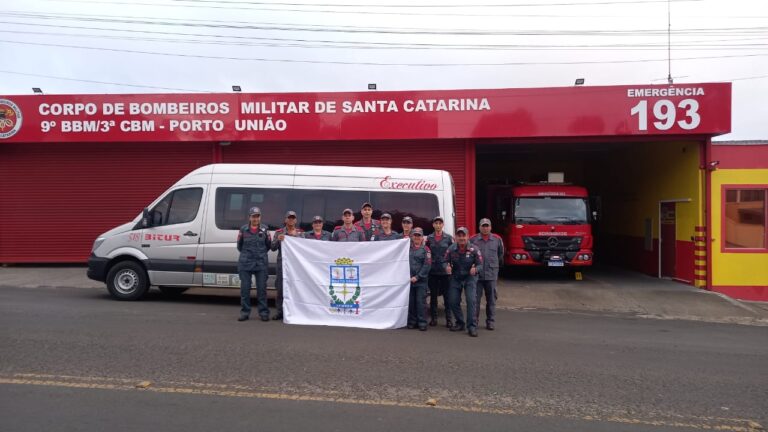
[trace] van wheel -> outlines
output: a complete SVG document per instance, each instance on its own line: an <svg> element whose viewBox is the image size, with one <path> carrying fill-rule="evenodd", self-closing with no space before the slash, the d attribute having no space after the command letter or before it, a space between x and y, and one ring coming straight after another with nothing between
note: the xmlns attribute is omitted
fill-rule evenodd
<svg viewBox="0 0 768 432"><path fill-rule="evenodd" d="M172 298L176 298L180 297L183 293L189 289L188 287L178 287L160 286L159 289L166 297Z"/></svg>
<svg viewBox="0 0 768 432"><path fill-rule="evenodd" d="M139 264L133 261L123 261L114 265L109 271L107 277L107 287L109 292L112 297L118 300L126 300L131 301L140 299L145 295L149 288L148 277L143 267Z"/></svg>

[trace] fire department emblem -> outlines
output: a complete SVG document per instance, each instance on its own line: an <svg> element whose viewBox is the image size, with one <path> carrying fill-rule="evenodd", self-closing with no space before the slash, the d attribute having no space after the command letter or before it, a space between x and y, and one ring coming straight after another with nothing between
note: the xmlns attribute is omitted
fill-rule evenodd
<svg viewBox="0 0 768 432"><path fill-rule="evenodd" d="M8 99L0 99L0 139L4 139L9 138L16 134L20 130L22 123L22 115L21 111L17 105Z"/></svg>
<svg viewBox="0 0 768 432"><path fill-rule="evenodd" d="M351 259L342 257L335 260L333 265L329 265L330 281L329 285L330 307L330 312L338 314L349 314L360 315L360 296L361 292L360 281L360 267L352 264L355 262Z"/></svg>

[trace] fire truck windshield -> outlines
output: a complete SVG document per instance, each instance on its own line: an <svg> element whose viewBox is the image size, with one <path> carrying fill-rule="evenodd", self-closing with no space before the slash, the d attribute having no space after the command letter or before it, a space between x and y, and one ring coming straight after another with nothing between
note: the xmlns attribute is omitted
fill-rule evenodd
<svg viewBox="0 0 768 432"><path fill-rule="evenodd" d="M525 198L516 198L514 206L514 219L516 224L527 224L531 225L542 224L555 224L562 225L571 224L575 225L588 224L588 206L585 198L562 197L527 197Z"/></svg>

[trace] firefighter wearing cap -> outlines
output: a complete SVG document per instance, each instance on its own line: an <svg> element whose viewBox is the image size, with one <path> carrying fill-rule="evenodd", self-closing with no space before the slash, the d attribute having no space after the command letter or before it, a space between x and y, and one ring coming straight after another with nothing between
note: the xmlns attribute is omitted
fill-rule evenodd
<svg viewBox="0 0 768 432"><path fill-rule="evenodd" d="M481 252L468 242L468 228L460 227L456 233L456 242L449 247L444 257L446 271L450 276L449 301L456 324L449 330L454 331L462 331L466 328L470 336L477 337L476 306L476 291L477 269L482 266L483 260ZM461 296L462 288L465 292L467 319L466 324L461 309Z"/></svg>
<svg viewBox="0 0 768 432"><path fill-rule="evenodd" d="M411 231L413 227L413 219L409 216L405 216L402 220L401 224L403 232L402 233L402 238L410 238Z"/></svg>
<svg viewBox="0 0 768 432"><path fill-rule="evenodd" d="M430 306L430 313L431 319L429 323L430 326L436 326L438 313L438 297L442 296L445 310L446 320L446 326L450 329L453 325L452 315L449 305L449 296L450 276L446 273L445 266L444 257L447 250L454 241L451 235L443 232L444 220L440 215L433 218L433 224L434 232L426 237L426 243L432 252L433 256L433 264L430 271L429 278Z"/></svg>
<svg viewBox="0 0 768 432"><path fill-rule="evenodd" d="M486 301L486 329L490 330L494 330L495 326L495 313L496 287L500 265L503 261L504 253L504 245L501 237L491 232L491 221L487 218L482 218L479 224L481 232L473 236L470 240L471 244L478 248L482 254L484 258L482 266L478 266L478 278L476 312L477 321L479 319L482 297L485 293Z"/></svg>
<svg viewBox="0 0 768 432"><path fill-rule="evenodd" d="M411 235L411 245L409 253L409 262L411 279L407 326L410 330L418 327L421 331L427 331L427 325L425 303L425 299L429 273L432 265L432 256L430 250L424 242L423 231L421 228L415 228Z"/></svg>
<svg viewBox="0 0 768 432"><path fill-rule="evenodd" d="M365 240L369 241L373 240L374 236L378 235L381 229L380 221L373 219L372 218L373 211L371 203L365 202L361 208L361 220L354 224L357 228L363 231L365 235Z"/></svg>
<svg viewBox="0 0 768 432"><path fill-rule="evenodd" d="M381 216L380 224L381 222L381 229L378 234L376 234L372 240L375 241L384 241L402 239L402 235L392 230L391 225L392 219L390 213L384 213Z"/></svg>
<svg viewBox="0 0 768 432"><path fill-rule="evenodd" d="M343 225L335 227L330 241L348 242L357 241L366 241L365 233L354 225L354 214L351 209L345 209L342 215Z"/></svg>
<svg viewBox="0 0 768 432"><path fill-rule="evenodd" d="M262 321L269 321L269 312L267 304L266 286L268 267L268 252L271 247L271 238L265 225L261 224L261 210L257 207L252 207L249 212L249 222L241 227L238 232L237 243L237 248L240 253L238 263L238 270L240 281L241 309L238 321L244 321L249 319L251 308L250 292L251 288L251 278L255 276L257 291L257 310Z"/></svg>
<svg viewBox="0 0 768 432"><path fill-rule="evenodd" d="M282 254L282 242L286 235L294 237L303 237L303 231L296 226L297 216L294 211L289 211L285 213L284 226L275 232L276 237L271 246L271 251L278 251L275 285L276 291L276 312L272 319L275 320L283 320L283 277Z"/></svg>
<svg viewBox="0 0 768 432"><path fill-rule="evenodd" d="M331 241L331 233L323 229L323 225L324 221L322 217L318 215L313 217L312 226L312 231L306 232L303 238L324 241Z"/></svg>

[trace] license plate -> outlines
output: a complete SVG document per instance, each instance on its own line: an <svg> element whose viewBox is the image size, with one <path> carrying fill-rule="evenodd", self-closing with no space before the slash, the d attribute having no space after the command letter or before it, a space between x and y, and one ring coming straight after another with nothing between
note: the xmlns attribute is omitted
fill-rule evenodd
<svg viewBox="0 0 768 432"><path fill-rule="evenodd" d="M551 267L564 267L564 262L562 261L548 261L547 265Z"/></svg>

